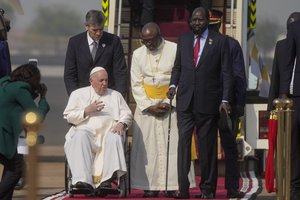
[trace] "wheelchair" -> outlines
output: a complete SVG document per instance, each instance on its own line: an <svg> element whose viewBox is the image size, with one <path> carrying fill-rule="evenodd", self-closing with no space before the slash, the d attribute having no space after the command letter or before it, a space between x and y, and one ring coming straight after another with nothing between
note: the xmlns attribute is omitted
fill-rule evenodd
<svg viewBox="0 0 300 200"><path fill-rule="evenodd" d="M119 198L126 198L128 195L128 191L130 194L130 186L129 188L130 182L130 153L131 145L127 140L127 136L126 138L124 148L126 164L127 166L127 174L119 178L118 178L116 174L114 174L112 178L109 180L111 187L104 186L100 186L92 192L88 189L84 188L77 188L73 185L72 184L72 174L68 164L67 158L65 158L65 191L68 195L71 198L76 196L74 195L84 195L87 197L98 197L103 198L107 196L108 195L118 195Z"/></svg>

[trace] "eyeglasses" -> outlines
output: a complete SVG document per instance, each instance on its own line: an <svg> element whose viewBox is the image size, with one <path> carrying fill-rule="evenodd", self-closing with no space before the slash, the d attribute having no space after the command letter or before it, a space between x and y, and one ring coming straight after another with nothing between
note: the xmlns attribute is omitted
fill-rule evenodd
<svg viewBox="0 0 300 200"><path fill-rule="evenodd" d="M156 36L150 39L141 39L141 43L145 44L143 45L148 45L155 44L157 40L158 36Z"/></svg>

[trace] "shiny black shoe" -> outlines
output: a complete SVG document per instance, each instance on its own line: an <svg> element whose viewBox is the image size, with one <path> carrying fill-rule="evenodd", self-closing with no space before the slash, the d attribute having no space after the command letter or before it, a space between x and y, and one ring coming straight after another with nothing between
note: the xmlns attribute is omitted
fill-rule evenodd
<svg viewBox="0 0 300 200"><path fill-rule="evenodd" d="M164 197L169 198L174 198L176 194L176 191L167 191L164 195Z"/></svg>
<svg viewBox="0 0 300 200"><path fill-rule="evenodd" d="M155 191L145 190L143 196L143 198L157 198L159 195L159 191Z"/></svg>
<svg viewBox="0 0 300 200"><path fill-rule="evenodd" d="M189 199L190 197L189 193L187 192L177 192L179 193L175 193L174 196L175 199Z"/></svg>
<svg viewBox="0 0 300 200"><path fill-rule="evenodd" d="M99 187L104 188L112 188L112 186L110 182L109 181L105 181L101 183Z"/></svg>
<svg viewBox="0 0 300 200"><path fill-rule="evenodd" d="M225 197L230 198L243 198L245 195L245 193L238 190L227 190L227 196Z"/></svg>
<svg viewBox="0 0 300 200"><path fill-rule="evenodd" d="M85 194L91 197L93 197L95 194L94 188L89 184L84 182L78 181L80 182L78 182L74 185L71 186L71 188L70 193L73 194Z"/></svg>
<svg viewBox="0 0 300 200"><path fill-rule="evenodd" d="M199 195L194 196L196 197L194 198L205 199L214 199L215 198L215 194L213 193L204 193L206 194L203 193Z"/></svg>
<svg viewBox="0 0 300 200"><path fill-rule="evenodd" d="M94 191L94 189L90 184L83 182L80 181L78 182L74 185L74 188L82 189L86 189L92 191Z"/></svg>

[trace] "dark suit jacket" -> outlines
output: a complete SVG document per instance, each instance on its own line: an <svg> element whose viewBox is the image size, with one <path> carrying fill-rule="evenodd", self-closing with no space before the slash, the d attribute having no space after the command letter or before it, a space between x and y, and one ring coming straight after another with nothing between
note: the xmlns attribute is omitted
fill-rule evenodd
<svg viewBox="0 0 300 200"><path fill-rule="evenodd" d="M0 78L4 76L10 75L11 71L11 63L10 58L9 47L7 41L0 41L0 73Z"/></svg>
<svg viewBox="0 0 300 200"><path fill-rule="evenodd" d="M170 85L177 85L177 110L182 111L187 110L192 100L198 104L194 108L195 111L206 114L219 114L218 109L222 99L231 102L232 98L232 92L233 74L231 64L231 58L229 54L229 46L227 37L218 33L211 31L210 30L204 47L203 51L197 66L195 67L193 59L193 52L194 34L190 32L184 34L179 37L177 48L176 57L172 71ZM221 80L221 73L223 78Z"/></svg>
<svg viewBox="0 0 300 200"><path fill-rule="evenodd" d="M287 40L285 39L278 41L276 44L273 62L271 78L271 82L270 87L268 101L268 110L270 111L274 109L276 108L273 105L273 100L279 97L279 93L280 81L282 75L283 69L285 62L287 48Z"/></svg>
<svg viewBox="0 0 300 200"><path fill-rule="evenodd" d="M235 105L239 105L244 107L246 102L246 90L247 86L246 79L245 67L243 53L242 49L238 41L233 38L229 37L228 37L230 52L232 60L233 74L234 78L234 82L233 86L234 96L232 104Z"/></svg>
<svg viewBox="0 0 300 200"><path fill-rule="evenodd" d="M94 67L99 66L103 67L107 70L109 79L108 83L108 87L116 90L120 92L123 96L126 95L128 87L128 69L126 64L122 45L120 40L117 36L110 33L104 32L100 39L94 63L90 51L87 38L87 33L83 32L70 38L68 45L65 62L64 78L65 84L68 94L77 89L89 85L89 76L90 72Z"/></svg>
<svg viewBox="0 0 300 200"><path fill-rule="evenodd" d="M291 81L293 70L295 59L296 57L296 63L294 79L293 90L293 95L296 96L300 96L300 21L292 23L288 25L290 26L289 27L287 35L287 48L286 53L287 51L285 62L283 68L283 74L280 86L280 94L289 94L290 81Z"/></svg>
<svg viewBox="0 0 300 200"><path fill-rule="evenodd" d="M14 155L16 153L18 140L20 135L23 128L22 119L24 112L33 111L39 113L40 117L43 119L49 110L50 109L46 99L40 99L37 107L32 97L30 86L28 83L20 81L10 82L10 77L6 76L0 79L0 135L0 153L6 157L6 158L11 159Z"/></svg>

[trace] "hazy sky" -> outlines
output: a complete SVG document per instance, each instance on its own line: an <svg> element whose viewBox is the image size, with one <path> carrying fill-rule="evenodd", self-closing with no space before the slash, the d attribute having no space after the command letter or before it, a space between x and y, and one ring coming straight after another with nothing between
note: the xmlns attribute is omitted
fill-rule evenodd
<svg viewBox="0 0 300 200"><path fill-rule="evenodd" d="M35 16L34 14L37 7L43 5L47 6L50 9L55 9L60 5L68 5L70 8L82 13L82 20L84 20L85 15L88 10L93 9L97 9L101 10L102 9L101 0L20 0L21 3L24 11L24 15L16 14L15 17L15 21L12 21L12 25L16 27L26 27L34 17Z"/></svg>
<svg viewBox="0 0 300 200"><path fill-rule="evenodd" d="M273 21L282 27L281 32L283 33L281 34L286 34L286 22L288 17L291 13L296 11L300 13L300 0L258 0L256 1L257 5L257 25L259 26L260 24L264 19L267 20ZM270 31L272 30L270 26Z"/></svg>

